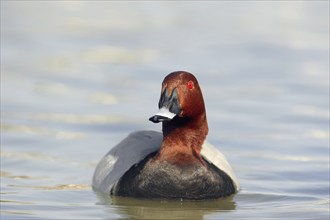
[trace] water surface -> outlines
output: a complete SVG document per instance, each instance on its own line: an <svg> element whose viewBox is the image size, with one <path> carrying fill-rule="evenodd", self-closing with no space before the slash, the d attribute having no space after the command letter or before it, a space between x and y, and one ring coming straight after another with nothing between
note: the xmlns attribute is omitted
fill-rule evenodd
<svg viewBox="0 0 330 220"><path fill-rule="evenodd" d="M1 219L8 219L193 219L233 219L237 218L258 219L329 219L329 1L231 2L156 2L22 1L1 1ZM96 193L90 188L94 168L102 156L129 133L135 130L160 130L160 125L150 123L147 119L156 112L161 82L165 75L176 70L188 70L196 75L202 88L206 105L210 132L207 139L225 154L236 172L242 187L241 191L235 196L221 200L203 201L167 201L114 198Z"/></svg>

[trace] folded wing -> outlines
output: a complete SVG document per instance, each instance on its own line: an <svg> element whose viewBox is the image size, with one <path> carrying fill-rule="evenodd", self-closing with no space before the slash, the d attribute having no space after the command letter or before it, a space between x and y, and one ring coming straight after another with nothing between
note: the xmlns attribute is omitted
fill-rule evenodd
<svg viewBox="0 0 330 220"><path fill-rule="evenodd" d="M141 161L148 155L153 152L157 151L160 147L163 138L162 133L153 131L138 131L130 134L118 144L109 151L101 160L97 166L94 173L92 185L94 189L108 194L113 186L124 174L127 171L134 165Z"/></svg>

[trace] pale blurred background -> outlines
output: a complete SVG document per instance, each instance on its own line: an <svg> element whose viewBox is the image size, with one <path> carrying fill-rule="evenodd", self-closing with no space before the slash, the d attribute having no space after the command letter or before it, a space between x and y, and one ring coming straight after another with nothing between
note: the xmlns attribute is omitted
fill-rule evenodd
<svg viewBox="0 0 330 220"><path fill-rule="evenodd" d="M241 218L328 219L329 215L329 1L206 1L164 2L74 1L1 1L1 218L6 219L85 219L174 218L198 219ZM100 158L131 131L145 129L160 130L160 125L150 123L147 119L156 112L161 82L166 74L178 70L185 70L195 74L202 88L206 105L210 130L208 140L224 153L234 168L242 185L241 193L232 198L219 201L193 202L167 202L124 200L96 195L90 187L93 171Z"/></svg>

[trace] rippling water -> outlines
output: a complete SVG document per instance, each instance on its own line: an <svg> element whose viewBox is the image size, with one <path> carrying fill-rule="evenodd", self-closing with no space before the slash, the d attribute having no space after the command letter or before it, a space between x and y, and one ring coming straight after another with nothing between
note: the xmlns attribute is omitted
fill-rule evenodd
<svg viewBox="0 0 330 220"><path fill-rule="evenodd" d="M262 219L280 218L287 219L329 219L329 1L229 2L114 2L64 1L1 1L1 219L123 219L136 218L163 219L231 219L235 218ZM226 155L234 168L243 188L237 195L226 199L209 201L156 201L121 198L113 198L93 192L90 185L94 168L101 157L131 131L143 129L160 130L160 126L151 123L147 120L157 109L161 81L166 74L176 70L185 70L195 73L200 82L206 103L210 131L208 139Z"/></svg>

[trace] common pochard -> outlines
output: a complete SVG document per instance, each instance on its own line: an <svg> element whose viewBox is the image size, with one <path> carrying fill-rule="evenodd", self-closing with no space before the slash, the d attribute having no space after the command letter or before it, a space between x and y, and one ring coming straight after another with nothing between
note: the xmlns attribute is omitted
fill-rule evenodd
<svg viewBox="0 0 330 220"><path fill-rule="evenodd" d="M168 74L162 83L161 94L158 106L160 111L148 120L157 123L162 122L162 133L153 131L138 131L132 133L109 151L102 159L97 166L93 178L93 188L98 191L117 196L144 198L179 199L190 199L195 200L220 198L235 194L239 189L239 183L231 167L222 153L216 148L207 142L208 127L204 102L199 84L193 74L181 71Z"/></svg>

